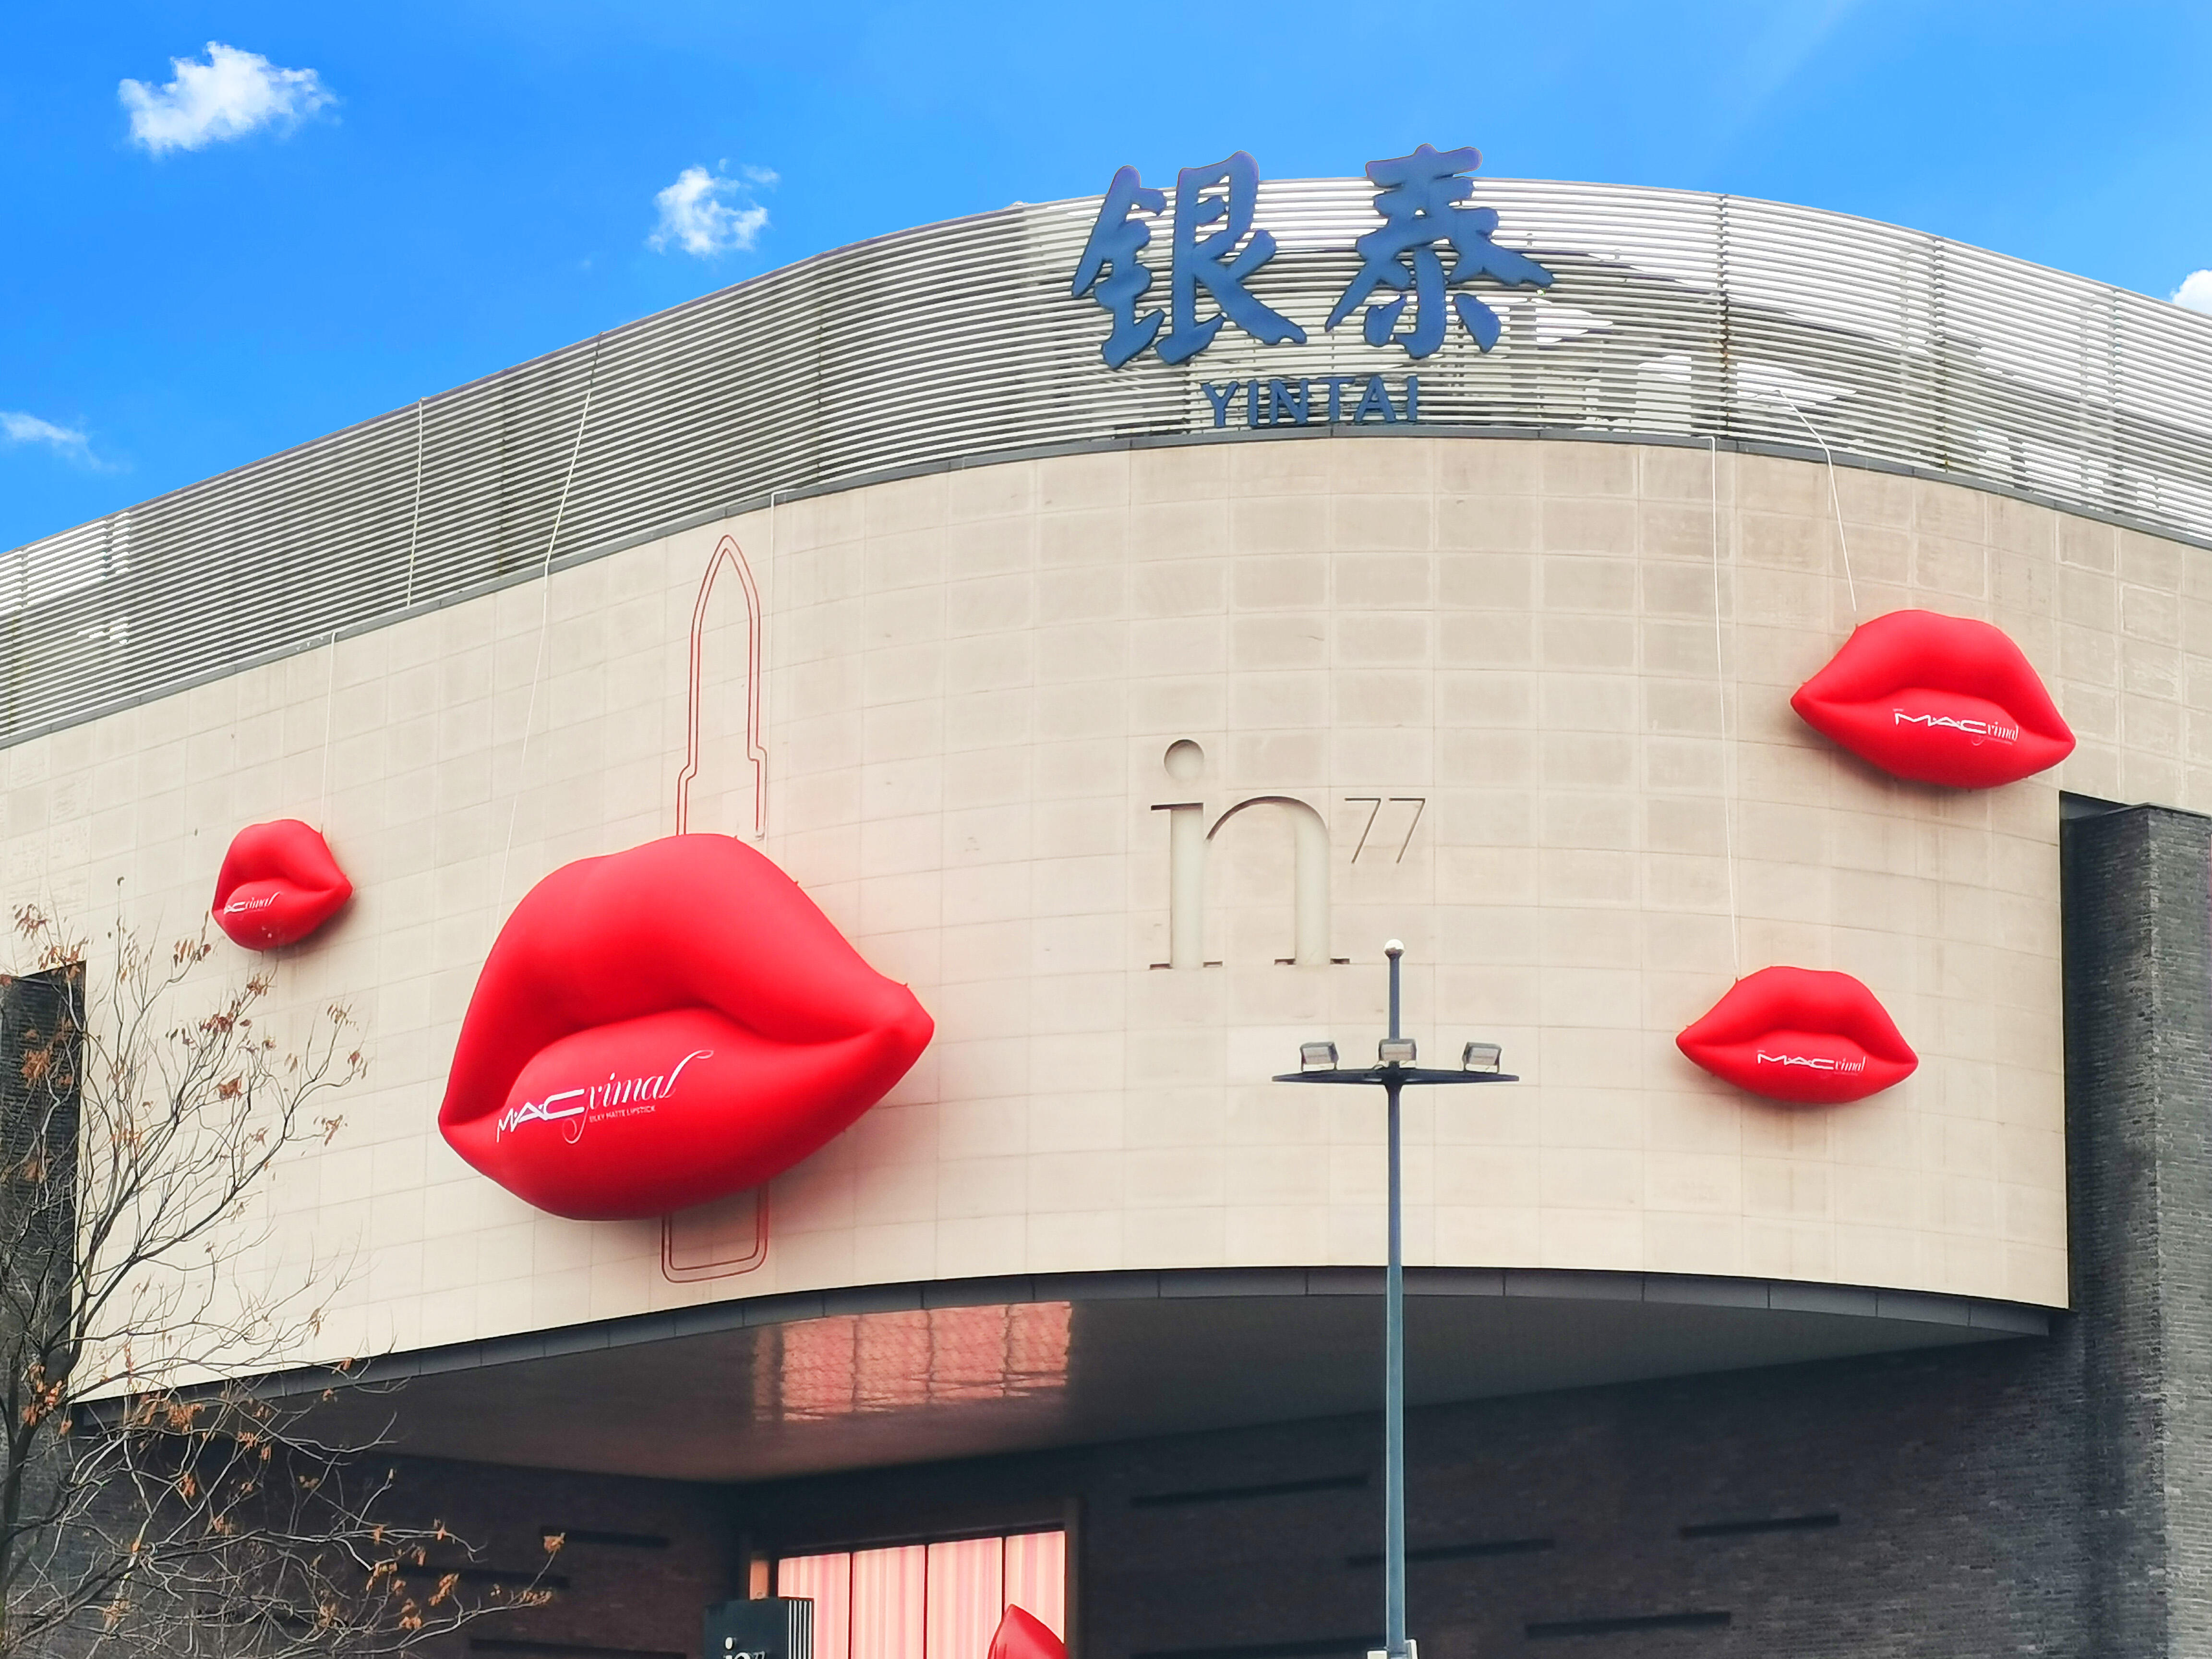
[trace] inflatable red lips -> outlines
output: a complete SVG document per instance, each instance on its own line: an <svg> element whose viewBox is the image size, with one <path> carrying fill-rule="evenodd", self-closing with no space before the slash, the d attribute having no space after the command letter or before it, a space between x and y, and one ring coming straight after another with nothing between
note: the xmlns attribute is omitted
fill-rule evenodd
<svg viewBox="0 0 2212 1659"><path fill-rule="evenodd" d="M1677 1036L1677 1045L1693 1063L1749 1092L1792 1103L1834 1104L1857 1100L1900 1083L1917 1067L1917 1059L1880 1002L1861 981L1847 974L1776 965L1739 980L1714 1008Z"/></svg>
<svg viewBox="0 0 2212 1659"><path fill-rule="evenodd" d="M249 826L237 833L219 871L211 915L219 927L234 942L248 949L264 950L294 944L313 933L340 909L352 893L352 884L337 863L322 836L302 821L283 819Z"/></svg>
<svg viewBox="0 0 2212 1659"><path fill-rule="evenodd" d="M1897 776L1961 788L1984 788L2008 783L2055 766L2071 752L2076 741L2032 665L2009 636L1988 623L1905 609L1860 625L1837 655L1794 695L1791 705L1808 724L1846 749Z"/></svg>
<svg viewBox="0 0 2212 1659"><path fill-rule="evenodd" d="M766 858L729 836L694 833L556 869L521 899L494 944L464 1019L439 1120L447 1139L472 1166L536 1206L574 1219L654 1217L760 1184L816 1151L880 1099L913 1065L933 1035L933 1023L907 988L874 972L797 885Z"/></svg>
<svg viewBox="0 0 2212 1659"><path fill-rule="evenodd" d="M1009 1605L988 1646L987 1659L1066 1659L1066 1645L1048 1627L1023 1607Z"/></svg>

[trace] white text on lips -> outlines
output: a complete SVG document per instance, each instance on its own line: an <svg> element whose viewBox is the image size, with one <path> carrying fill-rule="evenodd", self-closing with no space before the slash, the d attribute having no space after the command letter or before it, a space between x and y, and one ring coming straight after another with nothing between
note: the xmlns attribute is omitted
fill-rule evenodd
<svg viewBox="0 0 2212 1659"><path fill-rule="evenodd" d="M543 1102L528 1102L501 1112L495 1121L495 1139L528 1122L582 1119L566 1136L573 1145L586 1123L595 1117L625 1116L641 1108L636 1103L659 1101L672 1093L684 1068L695 1060L712 1059L714 1050L695 1050L685 1055L669 1073L617 1080L611 1073L607 1082L549 1094Z"/></svg>
<svg viewBox="0 0 2212 1659"><path fill-rule="evenodd" d="M1860 1073L1864 1071L1867 1062L1863 1056L1855 1060L1770 1053L1755 1050L1755 1064L1772 1063L1788 1066L1799 1066L1838 1073Z"/></svg>
<svg viewBox="0 0 2212 1659"><path fill-rule="evenodd" d="M1915 724L1929 729L1952 729L1978 739L1984 738L2007 744L2016 742L2019 733L2019 727L2004 726L1996 722L1933 714L1910 715L1900 708L1893 708L1893 725Z"/></svg>

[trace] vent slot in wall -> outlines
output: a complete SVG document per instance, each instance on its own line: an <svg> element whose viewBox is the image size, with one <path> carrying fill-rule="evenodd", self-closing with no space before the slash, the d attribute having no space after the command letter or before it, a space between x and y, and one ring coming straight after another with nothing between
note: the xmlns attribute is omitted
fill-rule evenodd
<svg viewBox="0 0 2212 1659"><path fill-rule="evenodd" d="M1679 1528L1680 1535L1685 1539L1730 1537L1768 1533L1828 1529L1840 1525L1840 1514L1832 1511L1775 1517L1734 1520L1690 1524Z"/></svg>
<svg viewBox="0 0 2212 1659"><path fill-rule="evenodd" d="M538 1529L545 1536L561 1535L568 1545L586 1545L664 1551L671 1547L671 1540L664 1535L566 1527L547 1522Z"/></svg>
<svg viewBox="0 0 2212 1659"><path fill-rule="evenodd" d="M1666 1629L1703 1629L1728 1627L1731 1621L1731 1613L1726 1611L1693 1611L1685 1612L1528 1623L1524 1634L1530 1639L1629 1633Z"/></svg>
<svg viewBox="0 0 2212 1659"><path fill-rule="evenodd" d="M1322 1492L1360 1489L1369 1485L1369 1477L1364 1474L1317 1477L1272 1483L1188 1490L1135 1495L1128 1500L1132 1508L1154 1508L1253 1500Z"/></svg>
<svg viewBox="0 0 2212 1659"><path fill-rule="evenodd" d="M1468 1559L1548 1551L1556 1547L1556 1540L1549 1537L1529 1537L1477 1541L1411 1548L1406 1553L1408 1563ZM1384 1559L1380 1553L1370 1552L1349 1555L1346 1559L1347 1566L1362 1568L1380 1566Z"/></svg>

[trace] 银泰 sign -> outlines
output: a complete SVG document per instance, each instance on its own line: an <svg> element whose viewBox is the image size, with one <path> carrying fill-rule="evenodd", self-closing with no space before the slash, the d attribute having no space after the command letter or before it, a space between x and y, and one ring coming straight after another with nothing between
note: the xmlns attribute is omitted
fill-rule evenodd
<svg viewBox="0 0 2212 1659"><path fill-rule="evenodd" d="M1072 295L1093 300L1113 318L1100 352L1108 367L1119 369L1150 349L1166 364L1188 362L1231 325L1267 346L1305 343L1307 331L1253 293L1252 279L1277 252L1273 235L1254 224L1259 184L1257 163L1241 150L1216 164L1180 170L1171 216L1165 191L1145 186L1135 167L1123 167L1115 175L1073 275ZM1363 307L1362 336L1370 347L1398 347L1413 362L1429 357L1446 342L1454 319L1484 352L1494 346L1501 327L1497 313L1468 285L1484 276L1507 287L1548 287L1553 276L1535 261L1492 240L1499 218L1492 209L1466 205L1481 155L1470 146L1442 152L1425 143L1409 155L1368 163L1380 225L1353 243L1362 262L1323 324L1331 331ZM1418 419L1418 382L1408 375L1395 415L1379 375L1245 385L1247 424L1273 424L1285 406L1297 409L1295 424L1307 423L1314 388L1325 388L1332 421L1349 404L1355 418ZM1145 257L1163 215L1169 216L1167 305L1139 311L1156 279ZM1229 399L1244 382L1206 389L1218 426L1227 424ZM1348 401L1344 388L1364 380L1367 388ZM1199 314L1202 297L1212 314Z"/></svg>

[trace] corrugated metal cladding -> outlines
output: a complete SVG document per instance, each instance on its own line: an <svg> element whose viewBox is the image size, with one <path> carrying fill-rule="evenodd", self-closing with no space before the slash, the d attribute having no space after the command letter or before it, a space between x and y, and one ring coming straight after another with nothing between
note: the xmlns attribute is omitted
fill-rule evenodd
<svg viewBox="0 0 2212 1659"><path fill-rule="evenodd" d="M1205 431L1215 423L1201 381L1419 373L1424 425L1693 435L1834 450L2027 492L2201 540L2212 538L2212 324L2168 305L1921 234L1796 207L1688 192L1522 180L1480 180L1475 200L1500 210L1499 242L1528 251L1556 274L1548 292L1485 292L1504 321L1498 348L1482 355L1455 323L1449 344L1419 366L1362 342L1356 317L1331 336L1322 324L1358 264L1352 241L1379 222L1360 179L1266 183L1256 219L1279 243L1254 289L1308 330L1309 344L1267 349L1233 331L1177 368L1147 356L1115 373L1100 361L1107 314L1067 290L1097 199L1025 206L914 230L828 252L0 557L8 667L0 743L538 567L546 559L603 550L780 491L1036 448ZM1166 300L1163 225L1148 303Z"/></svg>

